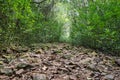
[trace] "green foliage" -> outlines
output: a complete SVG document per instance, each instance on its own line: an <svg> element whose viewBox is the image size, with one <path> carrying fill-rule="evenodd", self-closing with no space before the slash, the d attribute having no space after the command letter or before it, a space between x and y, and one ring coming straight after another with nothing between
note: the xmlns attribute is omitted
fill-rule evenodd
<svg viewBox="0 0 120 80"><path fill-rule="evenodd" d="M60 31L59 27L60 28L57 23L58 22L52 21L51 20L49 21L45 22L47 21L44 22L44 21L40 23L40 22L35 24L35 28L30 32L29 31L29 35L25 36L30 40L26 40L30 42L28 43L38 43L45 42L43 43L50 42L55 42L56 40L56 43L59 39L60 33L59 29Z"/></svg>
<svg viewBox="0 0 120 80"><path fill-rule="evenodd" d="M0 11L1 9L0 16L0 24L1 26L0 31L0 35L1 39L0 42L1 44L4 43L8 45L12 43L15 44L20 44L22 43L27 44L41 42L50 42L57 41L59 40L60 32L60 28L58 24L50 15L50 9L49 11L48 9L51 8L46 6L52 6L51 5L51 4L49 5L48 0L41 3L40 2L40 7L36 7L36 4L34 4L33 5L32 0L5 0L7 1L2 0L1 2L0 0L0 6L1 4ZM47 10L49 12L45 11ZM44 6L41 6L42 5Z"/></svg>
<svg viewBox="0 0 120 80"><path fill-rule="evenodd" d="M45 42L43 43L50 42L55 42L59 41L60 31L60 23L59 25L57 21L55 21L55 20L51 14L53 12L47 12L50 14L46 15L45 15L42 9L36 8L36 5L33 4L32 6L32 10L35 16L34 17L35 23L34 21L33 27L26 29L25 33L28 35L25 35L25 37L24 44L39 43ZM43 6L42 7L46 6L45 5ZM42 3L40 4L42 5ZM44 2L43 4L45 4Z"/></svg>
<svg viewBox="0 0 120 80"><path fill-rule="evenodd" d="M120 28L119 30L120 22L119 24L120 20L120 1L116 0L111 0L107 1L101 0L97 0L94 2L89 1L89 5L90 6L86 7L79 8L79 16L75 17L76 22L75 25L74 23L75 27L73 27L72 38L73 36L73 43L76 44L82 45L94 48L101 49L105 51L110 51L117 52L117 54L120 50Z"/></svg>
<svg viewBox="0 0 120 80"><path fill-rule="evenodd" d="M27 44L43 42L59 42L61 38L59 37L63 34L62 29L63 24L68 21L71 22L71 18L72 20L72 24L74 25L71 26L72 30L70 30L71 34L70 39L73 44L81 45L93 48L100 49L105 51L109 51L118 53L120 50L120 28L119 30L120 24L120 1L118 0L89 0L88 5L84 5L84 1L78 0L69 1L65 0L61 1L62 0L56 0L54 4L53 0L47 0L40 2L36 3L32 2L34 0L0 0L0 45L11 44L11 43L15 44L16 43L20 44L22 43ZM53 6L56 7L53 5L58 2L59 4L59 2L67 4L68 5L63 6L63 7L67 8L68 6L67 12L65 8L64 10L62 7L63 4L60 5L61 9L63 9L63 14L60 13L55 13L54 10L52 11ZM64 14L64 11L66 11L67 14ZM55 16L58 14L59 18ZM63 15L65 15L69 18L67 18Z"/></svg>
<svg viewBox="0 0 120 80"><path fill-rule="evenodd" d="M20 39L22 42L22 38L24 34L24 31L29 28L31 28L34 22L34 18L33 20L34 15L33 15L30 5L30 1L32 0L2 0L0 3L0 4L2 7L0 8L1 10L0 14L1 20L0 22L1 26L0 31L1 29L1 38L2 36L1 41L4 42L6 43L4 44L9 44L13 42L19 42Z"/></svg>

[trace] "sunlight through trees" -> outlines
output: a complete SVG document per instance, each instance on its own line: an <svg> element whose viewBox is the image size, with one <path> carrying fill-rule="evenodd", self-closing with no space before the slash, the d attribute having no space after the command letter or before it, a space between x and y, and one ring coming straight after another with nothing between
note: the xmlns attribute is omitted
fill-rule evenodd
<svg viewBox="0 0 120 80"><path fill-rule="evenodd" d="M54 9L55 17L54 15L55 19L59 22L58 23L62 24L61 29L60 41L66 41L66 42L70 41L70 33L72 25L72 23L69 15L68 15L70 11L68 10L70 9L68 9L70 5L69 5L65 3L56 3L55 7L54 5Z"/></svg>

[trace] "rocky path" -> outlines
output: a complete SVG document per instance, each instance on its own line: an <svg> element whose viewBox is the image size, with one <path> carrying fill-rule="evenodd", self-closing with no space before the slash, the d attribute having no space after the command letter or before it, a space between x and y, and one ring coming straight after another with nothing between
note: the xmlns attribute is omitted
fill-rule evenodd
<svg viewBox="0 0 120 80"><path fill-rule="evenodd" d="M0 80L120 80L120 57L115 57L103 54L101 53L103 52L95 52L94 50L88 49L81 47L70 46L70 45L62 43L51 44L47 43L49 44L40 44L36 46L31 46L31 48L23 49L16 49L11 48L6 50L6 53L2 52L1 51L0 60Z"/></svg>

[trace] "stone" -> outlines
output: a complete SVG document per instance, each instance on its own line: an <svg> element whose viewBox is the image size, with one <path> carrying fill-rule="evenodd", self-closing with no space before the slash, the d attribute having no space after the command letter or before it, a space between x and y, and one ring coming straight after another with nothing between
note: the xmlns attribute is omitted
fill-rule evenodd
<svg viewBox="0 0 120 80"><path fill-rule="evenodd" d="M37 54L43 54L45 52L41 49L39 49L34 52Z"/></svg>
<svg viewBox="0 0 120 80"><path fill-rule="evenodd" d="M114 75L108 74L110 75L106 75L105 78L104 76L105 80L114 80Z"/></svg>
<svg viewBox="0 0 120 80"><path fill-rule="evenodd" d="M10 54L14 52L9 48L7 48L6 53Z"/></svg>
<svg viewBox="0 0 120 80"><path fill-rule="evenodd" d="M92 78L88 77L87 76L87 80L94 80Z"/></svg>
<svg viewBox="0 0 120 80"><path fill-rule="evenodd" d="M120 65L120 59L116 59L115 62L119 67Z"/></svg>
<svg viewBox="0 0 120 80"><path fill-rule="evenodd" d="M92 60L92 58L87 58L82 60L81 59L80 63L85 64L89 64Z"/></svg>
<svg viewBox="0 0 120 80"><path fill-rule="evenodd" d="M77 80L77 77L74 75L70 75L70 79L67 80Z"/></svg>
<svg viewBox="0 0 120 80"><path fill-rule="evenodd" d="M25 63L20 63L17 65L17 69L28 69L33 67L33 65Z"/></svg>
<svg viewBox="0 0 120 80"><path fill-rule="evenodd" d="M10 68L4 68L0 70L0 74L4 74L8 76L11 76L12 75L14 71Z"/></svg>
<svg viewBox="0 0 120 80"><path fill-rule="evenodd" d="M93 71L100 71L96 68L96 64L91 64L87 66L87 69L89 69Z"/></svg>
<svg viewBox="0 0 120 80"><path fill-rule="evenodd" d="M47 80L47 76L44 74L34 73L32 77L33 77L33 80Z"/></svg>
<svg viewBox="0 0 120 80"><path fill-rule="evenodd" d="M16 70L16 74L21 74L25 71L23 69L21 69L17 71Z"/></svg>

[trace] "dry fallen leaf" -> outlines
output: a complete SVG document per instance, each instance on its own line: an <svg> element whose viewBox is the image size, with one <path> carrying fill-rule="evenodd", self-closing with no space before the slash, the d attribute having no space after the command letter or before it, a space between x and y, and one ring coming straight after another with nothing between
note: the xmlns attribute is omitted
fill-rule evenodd
<svg viewBox="0 0 120 80"><path fill-rule="evenodd" d="M16 70L16 74L20 75L20 74L24 72L24 71L25 70L21 69L17 71Z"/></svg>
<svg viewBox="0 0 120 80"><path fill-rule="evenodd" d="M46 69L47 71L47 67L45 65L42 69L45 71Z"/></svg>

